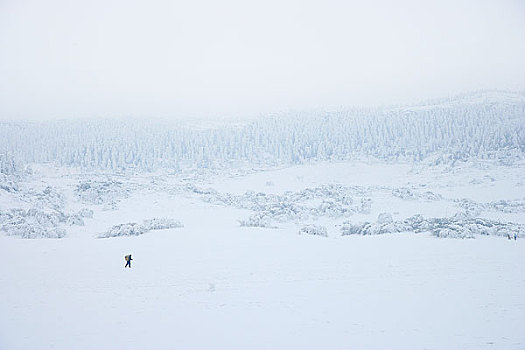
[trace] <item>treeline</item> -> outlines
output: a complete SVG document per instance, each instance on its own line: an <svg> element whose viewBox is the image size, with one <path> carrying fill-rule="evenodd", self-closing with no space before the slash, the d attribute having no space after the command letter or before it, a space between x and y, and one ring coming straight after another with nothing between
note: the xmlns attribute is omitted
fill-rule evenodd
<svg viewBox="0 0 525 350"><path fill-rule="evenodd" d="M418 162L435 155L452 161L474 157L492 159L511 157L522 157L525 151L525 97L519 94L518 98L474 103L461 102L432 105L368 110L360 109L331 112L281 114L239 123L198 127L172 122L129 120L80 120L37 122L0 122L0 133L0 168L13 168L13 158L26 163L55 163L59 166L70 166L91 169L128 169L153 170L157 168L208 167L222 166L295 164L314 160L346 160L364 156L387 160L410 160Z"/></svg>

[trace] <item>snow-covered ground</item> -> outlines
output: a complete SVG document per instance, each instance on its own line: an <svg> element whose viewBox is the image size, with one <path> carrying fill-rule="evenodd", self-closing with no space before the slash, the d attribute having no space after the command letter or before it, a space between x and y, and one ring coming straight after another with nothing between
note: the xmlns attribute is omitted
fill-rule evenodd
<svg viewBox="0 0 525 350"><path fill-rule="evenodd" d="M476 162L431 166L371 161L352 162L323 162L264 170L194 171L126 174L116 173L87 173L70 169L35 165L31 173L0 190L0 258L0 349L273 349L525 349L525 231L525 164L517 162L512 165ZM384 228L402 224L418 214L438 225L434 232L413 230L411 225L401 232ZM368 225L368 233L398 232L369 235L343 235L351 225ZM463 232L466 227L474 239L437 238L440 233ZM63 239L21 239L23 231L30 237L45 236L46 232L64 232ZM133 254L132 269L124 269L125 254ZM507 240L505 230L518 236L517 240Z"/></svg>

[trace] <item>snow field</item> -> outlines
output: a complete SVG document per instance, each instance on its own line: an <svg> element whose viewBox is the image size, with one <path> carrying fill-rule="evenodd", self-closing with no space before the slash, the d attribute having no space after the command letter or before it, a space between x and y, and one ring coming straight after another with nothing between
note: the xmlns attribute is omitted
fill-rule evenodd
<svg viewBox="0 0 525 350"><path fill-rule="evenodd" d="M247 349L522 349L525 345L525 287L525 239L511 240L494 236L477 236L469 240L436 238L427 233L402 233L367 236L342 236L341 223L376 222L381 213L389 213L395 221L420 213L429 217L448 217L465 210L455 199L470 198L475 202L490 203L505 200L515 212L506 212L492 206L482 207L481 217L525 223L518 201L525 196L520 167L492 166L488 169L471 167L449 169L437 167L417 169L407 164L361 163L354 162L307 165L235 175L225 173L189 179L166 175L118 177L126 196L97 196L103 203L87 203L74 193L79 183L88 183L89 174L65 174L60 170L42 168L34 178L21 183L18 195L10 193L0 196L1 209L48 202L25 194L44 183L65 194L63 212L75 212L84 207L93 211L93 218L84 218L85 226L64 226L66 237L59 239L21 239L16 236L0 235L0 349L145 349ZM243 205L246 191L283 196L286 191L312 193L313 188L358 188L352 198L354 206L362 197L371 199L370 212L341 217L326 215L300 220L275 220L275 228L241 227L238 221L255 213ZM165 218L182 223L184 227L154 230L137 236L96 238L114 226L131 222L142 223L153 218ZM420 196L399 198L391 189L408 188L414 193L432 192L439 196L437 200ZM298 234L302 227L325 227L327 235ZM206 198L235 198L238 194L243 201L227 204ZM124 254L133 254L132 269L124 269ZM212 189L211 195L186 190L187 188ZM91 183L104 183L104 175L95 174ZM488 175L495 180L481 182Z"/></svg>
<svg viewBox="0 0 525 350"><path fill-rule="evenodd" d="M2 237L0 252L7 269L0 270L2 286L0 308L4 311L0 321L2 349L60 349L77 348L80 343L83 349L110 348L222 348L238 349L299 348L444 349L523 348L523 330L525 270L520 262L525 252L525 240L512 241L491 237L468 240L443 240L424 235L405 234L364 237L356 236L339 240L300 235L283 230L191 228L187 227L123 239L102 239L24 240ZM131 252L134 258L132 270L124 270L124 255Z"/></svg>

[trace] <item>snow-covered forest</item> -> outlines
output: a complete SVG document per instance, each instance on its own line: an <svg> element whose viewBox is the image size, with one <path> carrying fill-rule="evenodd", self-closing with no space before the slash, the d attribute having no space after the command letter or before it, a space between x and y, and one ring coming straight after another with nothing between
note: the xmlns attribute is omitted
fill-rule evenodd
<svg viewBox="0 0 525 350"><path fill-rule="evenodd" d="M183 122L128 120L84 120L41 122L0 122L0 154L9 155L17 161L25 163L53 163L59 166L81 167L85 169L104 169L113 170L132 169L149 171L161 168L177 169L190 167L205 168L213 167L286 165L321 160L345 160L369 157L391 161L400 160L421 161L430 159L434 162L453 162L470 158L493 159L504 163L523 158L525 150L525 94L494 92L479 92L415 106L368 109L347 109L339 111L328 111L285 113L237 123L221 123L193 125ZM2 161L2 173L8 172L15 166Z"/></svg>

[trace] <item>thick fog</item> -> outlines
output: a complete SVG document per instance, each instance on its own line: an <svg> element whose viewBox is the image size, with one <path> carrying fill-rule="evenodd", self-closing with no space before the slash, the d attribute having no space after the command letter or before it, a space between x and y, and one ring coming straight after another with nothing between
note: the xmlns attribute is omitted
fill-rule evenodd
<svg viewBox="0 0 525 350"><path fill-rule="evenodd" d="M90 117L203 117L246 116L284 110L405 103L472 90L492 88L517 90L525 88L525 4L520 0L466 1L328 1L268 0L255 2L235 0L213 1L132 1L0 0L0 120Z"/></svg>

